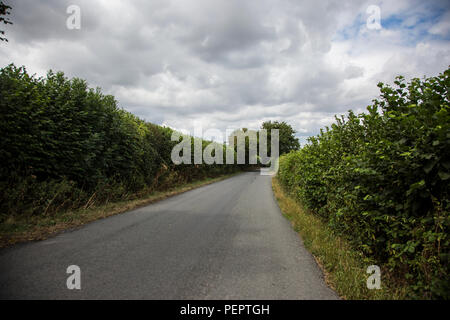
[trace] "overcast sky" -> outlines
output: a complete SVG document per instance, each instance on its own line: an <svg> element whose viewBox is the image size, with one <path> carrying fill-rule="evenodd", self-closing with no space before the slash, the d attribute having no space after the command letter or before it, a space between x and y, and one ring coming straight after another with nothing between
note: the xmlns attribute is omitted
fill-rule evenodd
<svg viewBox="0 0 450 320"><path fill-rule="evenodd" d="M376 85L379 81L391 83L399 73L407 78L437 75L450 65L450 1L414 1L408 0L372 1L226 0L177 1L161 0L113 1L9 0L4 1L13 7L11 16L12 26L1 26L10 42L0 42L0 66L4 67L12 62L18 66L25 65L29 72L44 76L47 70L64 71L67 76L85 78L92 87L100 86L105 93L113 94L121 107L148 121L193 132L194 125L223 130L238 127L258 128L264 120L285 120L294 127L302 141L308 136L318 133L320 128L331 123L335 114L342 114L348 110L363 111L379 93ZM81 29L67 29L66 21L69 16L66 12L68 5L78 5L81 10ZM366 10L371 5L378 5L381 15L381 29L367 28L369 15Z"/></svg>

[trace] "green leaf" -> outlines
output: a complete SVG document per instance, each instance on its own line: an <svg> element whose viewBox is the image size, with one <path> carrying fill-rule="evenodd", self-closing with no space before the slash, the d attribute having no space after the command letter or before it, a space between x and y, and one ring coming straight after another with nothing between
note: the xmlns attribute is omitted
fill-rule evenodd
<svg viewBox="0 0 450 320"><path fill-rule="evenodd" d="M450 179L450 173L442 171L439 171L438 174L442 181L443 179L444 181Z"/></svg>
<svg viewBox="0 0 450 320"><path fill-rule="evenodd" d="M424 172L428 174L433 168L437 162L438 161L433 160L432 161L428 161L426 165L425 165L423 169L424 169Z"/></svg>

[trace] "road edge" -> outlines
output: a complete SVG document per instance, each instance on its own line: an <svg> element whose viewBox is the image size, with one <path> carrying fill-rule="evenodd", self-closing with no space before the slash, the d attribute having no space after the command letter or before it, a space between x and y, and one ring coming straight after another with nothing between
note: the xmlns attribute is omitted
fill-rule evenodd
<svg viewBox="0 0 450 320"><path fill-rule="evenodd" d="M34 241L40 241L57 235L65 231L86 225L91 222L127 212L180 194L242 174L245 171L239 171L230 174L222 175L217 177L204 179L180 185L165 191L156 191L145 195L135 199L109 203L100 205L86 209L80 209L63 212L55 216L40 216L30 217L31 220L18 221L22 228L17 231L7 232L0 232L0 249L12 246L16 244Z"/></svg>

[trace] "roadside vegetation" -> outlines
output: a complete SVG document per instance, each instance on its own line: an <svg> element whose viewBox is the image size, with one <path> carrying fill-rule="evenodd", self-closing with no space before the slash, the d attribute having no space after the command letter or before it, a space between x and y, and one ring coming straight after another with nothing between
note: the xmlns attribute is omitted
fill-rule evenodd
<svg viewBox="0 0 450 320"><path fill-rule="evenodd" d="M172 141L172 129L147 122L120 108L113 96L103 94L100 89L89 88L86 81L77 78L69 79L61 72L56 73L49 71L46 77L38 78L28 74L25 68L12 64L0 70L0 164L0 246L6 245L21 241L42 239L53 233L103 217L121 212L234 174L250 168L249 138L246 127L234 133L238 136L244 136L234 144L234 164L226 164L226 145L189 136L181 135L178 141ZM196 142L203 150L215 143L212 153L214 157L216 148L223 149L223 164L194 164L194 152L191 153L191 164L175 164L171 157L172 150L180 141L187 142L192 151ZM291 127L284 122L268 122L262 124L263 129L280 129L280 144L285 145L283 153L299 147ZM245 148L246 164L237 164L237 152L239 146ZM259 139L259 131L254 131L255 139ZM253 167L261 165L258 161Z"/></svg>
<svg viewBox="0 0 450 320"><path fill-rule="evenodd" d="M283 190L305 208L304 213L294 214L296 223L310 245L322 260L326 270L330 272L337 288L344 296L352 297L365 296L360 286L355 286L355 292L342 287L348 279L351 284L350 274L341 279L342 269L347 260L325 247L320 249L319 235L304 229L307 224L304 220L313 217L306 212L314 212L314 224L323 235L332 234L340 237L354 250L361 252L363 260L380 266L386 285L390 288L408 287L407 297L422 299L448 299L450 295L449 267L450 180L450 68L438 76L425 79L413 79L407 84L402 76L395 79L396 88L380 83L381 98L374 100L365 113L357 115L350 111L346 117L336 118L336 122L321 132L298 151L293 151L281 157L278 181ZM324 247L336 240L325 241Z"/></svg>
<svg viewBox="0 0 450 320"><path fill-rule="evenodd" d="M179 141L171 141L172 129L146 122L119 107L114 97L102 94L100 90L89 88L83 79L66 79L63 73L49 72L46 78L37 78L28 74L24 67L10 65L0 70L0 134L2 138L0 142L0 225L13 221L35 221L37 216L51 219L65 212L89 208L112 202L132 200L146 195L203 180L237 172L242 168L238 165L174 164L171 160L171 150ZM202 149L214 142L201 140ZM195 138L190 137L192 146Z"/></svg>
<svg viewBox="0 0 450 320"><path fill-rule="evenodd" d="M325 222L312 212L303 208L299 202L293 197L283 190L277 178L272 178L272 187L280 208L284 216L290 220L295 231L299 233L305 246L313 255L324 273L325 279L328 285L336 291L341 298L346 299L368 300L381 299L405 299L409 288L405 285L395 286L388 286L390 279L382 278L381 289L369 290L365 284L369 275L366 272L367 266L375 264L375 260L364 256L362 252L352 247L351 244L342 237L336 234Z"/></svg>
<svg viewBox="0 0 450 320"><path fill-rule="evenodd" d="M41 240L45 239L67 229L74 228L90 222L132 210L175 195L231 177L240 173L240 171L211 178L207 178L188 183L173 186L161 191L149 191L145 193L138 194L125 200L121 200L113 202L107 202L100 204L92 204L91 206L59 212L58 214L25 216L21 215L10 215L0 226L0 248L9 246L19 242Z"/></svg>

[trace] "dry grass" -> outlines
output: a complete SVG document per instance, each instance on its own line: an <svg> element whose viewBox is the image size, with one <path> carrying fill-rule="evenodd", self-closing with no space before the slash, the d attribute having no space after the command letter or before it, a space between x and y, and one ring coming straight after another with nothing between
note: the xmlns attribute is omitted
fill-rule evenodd
<svg viewBox="0 0 450 320"><path fill-rule="evenodd" d="M223 180L237 174L234 173L214 178L209 178L178 186L165 191L154 192L133 200L109 203L102 205L79 209L56 214L57 215L37 215L29 217L10 217L0 225L0 248L9 246L20 242L42 240L47 238L67 229L74 228L96 220L108 217L141 207L166 198L175 195L191 190L195 188Z"/></svg>
<svg viewBox="0 0 450 320"><path fill-rule="evenodd" d="M408 287L397 286L390 284L389 278L383 277L384 271L381 275L381 289L377 290L375 289L369 290L366 285L368 275L365 270L368 266L376 263L365 257L349 245L345 240L333 233L331 229L321 220L316 216L304 209L293 199L285 194L276 178L273 178L272 183L273 190L281 211L291 222L294 228L300 235L306 247L314 256L319 265L323 270L327 284L331 287L344 299L405 299Z"/></svg>

